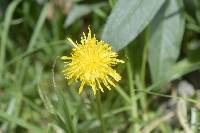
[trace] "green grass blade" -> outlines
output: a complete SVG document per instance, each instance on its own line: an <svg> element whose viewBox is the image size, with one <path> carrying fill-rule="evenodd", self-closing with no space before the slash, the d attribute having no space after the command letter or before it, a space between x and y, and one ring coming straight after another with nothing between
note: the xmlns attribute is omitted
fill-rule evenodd
<svg viewBox="0 0 200 133"><path fill-rule="evenodd" d="M45 21L47 16L49 4L48 2L43 8L42 12L41 13L37 23L36 22L36 26L33 33L29 43L27 51L28 49L28 51L32 50L32 49L36 43L37 39L40 34L40 32Z"/></svg>
<svg viewBox="0 0 200 133"><path fill-rule="evenodd" d="M57 95L58 99L58 106L62 109L63 113L58 113L63 115L59 116L63 118L60 119L64 119L64 124L65 122L66 127L63 128L67 128L68 129L70 133L75 133L74 124L73 126L73 121L72 121L69 109L67 102L66 103L65 98L62 90L57 88L55 80L55 76L54 71L56 63L56 59L55 59L52 69L52 77L53 85Z"/></svg>
<svg viewBox="0 0 200 133"><path fill-rule="evenodd" d="M10 122L18 125L24 128L25 128L30 131L34 133L44 133L44 131L40 128L39 128L36 126L32 124L31 124L24 120L20 118L13 116L7 114L7 113L0 111L0 119L1 117L0 121L1 119L6 120Z"/></svg>
<svg viewBox="0 0 200 133"><path fill-rule="evenodd" d="M130 98L123 90L123 88L122 88L118 85L117 84L115 88L116 90L124 100L128 103L130 103L131 99Z"/></svg>
<svg viewBox="0 0 200 133"><path fill-rule="evenodd" d="M22 0L16 0L12 2L9 6L7 10L5 15L4 26L1 36L1 45L0 49L1 47L0 52L0 81L2 81L2 75L4 67L4 63L6 52L6 45L8 38L8 34L11 23L12 17L17 6L21 1Z"/></svg>

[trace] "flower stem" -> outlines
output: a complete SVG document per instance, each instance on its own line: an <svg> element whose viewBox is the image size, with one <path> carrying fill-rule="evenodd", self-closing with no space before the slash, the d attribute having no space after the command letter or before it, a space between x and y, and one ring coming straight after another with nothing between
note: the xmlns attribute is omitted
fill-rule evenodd
<svg viewBox="0 0 200 133"><path fill-rule="evenodd" d="M100 122L101 128L102 132L101 130L102 133L106 133L105 125L102 112L101 103L101 97L99 93L98 93L96 97L97 101L97 114Z"/></svg>

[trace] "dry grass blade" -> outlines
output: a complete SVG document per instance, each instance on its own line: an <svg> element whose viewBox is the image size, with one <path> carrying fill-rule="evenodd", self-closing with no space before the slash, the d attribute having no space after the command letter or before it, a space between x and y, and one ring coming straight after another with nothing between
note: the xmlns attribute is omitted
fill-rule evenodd
<svg viewBox="0 0 200 133"><path fill-rule="evenodd" d="M175 116L175 113L174 112L170 112L161 117L154 120L149 124L145 127L143 128L141 132L144 133L149 133L153 130L160 125L160 123L164 122L170 119Z"/></svg>
<svg viewBox="0 0 200 133"><path fill-rule="evenodd" d="M192 131L187 121L187 108L186 101L182 100L179 100L177 104L177 106L176 111L178 119L180 123L183 128L185 133L192 133Z"/></svg>

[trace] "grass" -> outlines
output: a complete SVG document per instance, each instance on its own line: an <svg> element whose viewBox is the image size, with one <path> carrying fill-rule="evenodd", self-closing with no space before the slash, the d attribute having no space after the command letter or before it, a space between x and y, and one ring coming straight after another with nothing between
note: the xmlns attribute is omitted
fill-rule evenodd
<svg viewBox="0 0 200 133"><path fill-rule="evenodd" d="M199 100L200 92L198 87L194 87L194 95L186 97L179 95L177 90L179 82L190 78L199 81L200 78L194 76L194 72L199 74L200 60L194 61L189 60L188 54L181 50L181 54L177 62L173 65L171 70L166 77L154 82L152 79L148 56L149 49L148 40L149 26L134 40L127 46L119 52L119 58L125 60L126 64L121 64L115 68L122 76L122 80L111 91L107 90L100 95L94 96L90 88L86 87L81 95L78 94L78 90L79 84L75 83L71 84L65 80L62 72L63 64L59 57L63 55L70 55L71 45L65 40L66 36L78 40L82 32L87 32L87 27L89 24L100 40L104 25L109 15L117 1L113 0L105 1L104 5L90 11L87 15L81 16L77 21L77 17L69 27L64 27L65 20L70 12L71 6L69 2L60 3L54 0L40 3L36 1L30 1L14 0L12 1L0 1L0 95L0 132L17 133L23 133L27 132L36 133L52 133L57 132L76 133L95 132L100 133L119 132L133 132L137 133L160 132L166 133L170 132L174 132L178 133L190 130L195 133L199 133ZM181 45L182 49L193 40L199 40L199 33L197 29L200 28L194 16L189 16L188 11L184 10L187 14L186 19L187 24L185 28L184 39ZM100 1L87 2L83 0L74 2L76 5L85 4L89 5L101 3ZM175 111L180 111L178 116ZM182 108L186 108L186 112L183 111Z"/></svg>

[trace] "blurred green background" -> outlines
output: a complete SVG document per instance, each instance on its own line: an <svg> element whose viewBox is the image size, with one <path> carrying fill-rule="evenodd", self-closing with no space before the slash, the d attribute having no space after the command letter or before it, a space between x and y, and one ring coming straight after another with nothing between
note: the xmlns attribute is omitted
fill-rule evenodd
<svg viewBox="0 0 200 133"><path fill-rule="evenodd" d="M95 133L172 133L199 133L200 129L200 0L0 0L0 133ZM126 64L121 64L116 67L117 71L122 75L122 79L116 87L94 96L90 88L86 87L81 95L78 94L79 83L68 84L63 75L62 70L64 65L62 61L59 57L63 55L70 55L72 47L66 39L67 36L79 42L82 32L88 33L87 28L89 25L99 40L103 40L111 45L115 51L119 52L119 58L125 60Z"/></svg>

